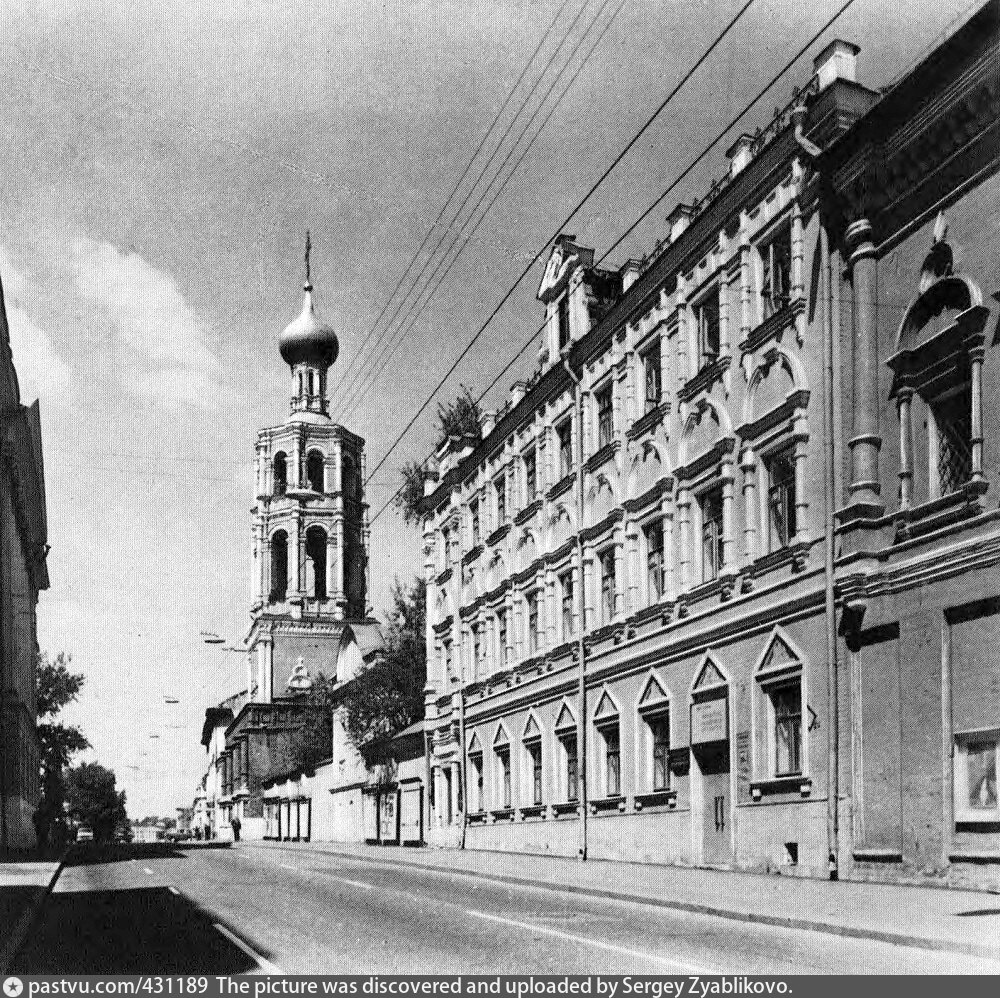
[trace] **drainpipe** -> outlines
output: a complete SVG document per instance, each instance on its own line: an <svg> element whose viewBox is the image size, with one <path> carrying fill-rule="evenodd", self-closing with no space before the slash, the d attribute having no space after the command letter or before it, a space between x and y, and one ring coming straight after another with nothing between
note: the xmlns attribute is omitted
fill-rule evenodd
<svg viewBox="0 0 1000 998"><path fill-rule="evenodd" d="M576 561L578 585L579 614L577 633L578 675L578 707L577 740L578 793L580 810L578 855L579 861L587 860L588 840L588 812L586 696L586 649L584 637L585 623L585 588L584 584L582 527L583 519L583 441L581 380L572 370L568 358L563 357L563 366L574 384L574 407L577 432L575 452L576 478L575 488L576 506Z"/></svg>
<svg viewBox="0 0 1000 998"><path fill-rule="evenodd" d="M823 278L822 296L824 431L824 592L827 674L827 803L826 824L829 880L839 880L839 728L839 685L837 649L835 595L835 544L834 521L836 454L835 445L836 428L833 396L834 380L834 350L833 303L834 273L826 219L821 219L820 234L820 249ZM807 109L800 105L792 111L795 140L812 162L821 154L821 149L805 137L803 130Z"/></svg>

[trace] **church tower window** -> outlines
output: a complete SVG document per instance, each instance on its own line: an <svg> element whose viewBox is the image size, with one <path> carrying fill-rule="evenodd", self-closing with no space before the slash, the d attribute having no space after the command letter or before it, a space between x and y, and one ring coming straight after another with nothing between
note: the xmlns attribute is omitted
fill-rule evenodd
<svg viewBox="0 0 1000 998"><path fill-rule="evenodd" d="M274 486L273 490L275 495L284 495L287 488L287 459L285 453L279 452L274 456L273 463L273 480Z"/></svg>
<svg viewBox="0 0 1000 998"><path fill-rule="evenodd" d="M321 527L313 526L308 529L306 536L307 575L306 582L307 592L316 599L322 600L327 598L326 578L327 560L327 534Z"/></svg>
<svg viewBox="0 0 1000 998"><path fill-rule="evenodd" d="M271 562L269 603L283 602L287 594L288 572L288 537L284 531L278 531L271 537Z"/></svg>
<svg viewBox="0 0 1000 998"><path fill-rule="evenodd" d="M324 459L322 454L318 451L313 450L309 452L307 459L307 478L311 491L321 493L325 492L324 483Z"/></svg>

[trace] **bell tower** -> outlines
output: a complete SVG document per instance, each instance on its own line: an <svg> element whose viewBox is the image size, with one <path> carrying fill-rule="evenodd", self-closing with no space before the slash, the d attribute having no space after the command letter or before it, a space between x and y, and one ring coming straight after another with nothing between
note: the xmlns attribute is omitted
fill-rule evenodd
<svg viewBox="0 0 1000 998"><path fill-rule="evenodd" d="M339 341L332 327L316 313L310 270L310 241L306 234L306 277L302 310L278 337L278 348L293 378L289 414L282 424L259 431L256 446L256 505L251 509L253 552L251 626L247 639L249 700L265 704L297 692L288 683L293 676L333 674L343 631L348 624L366 621L368 525L363 485L365 470L364 440L331 420L327 392L328 372L338 357Z"/></svg>

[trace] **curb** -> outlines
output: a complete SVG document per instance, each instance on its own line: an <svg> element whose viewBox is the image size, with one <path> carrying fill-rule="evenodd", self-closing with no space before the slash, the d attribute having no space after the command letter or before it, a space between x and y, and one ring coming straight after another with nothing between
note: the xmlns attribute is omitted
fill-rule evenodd
<svg viewBox="0 0 1000 998"><path fill-rule="evenodd" d="M10 963L22 946L31 927L37 918L43 903L52 891L63 869L69 853L68 849L63 852L53 873L47 885L38 889L34 898L25 909L13 929L9 938L0 949L0 975L7 974Z"/></svg>
<svg viewBox="0 0 1000 998"><path fill-rule="evenodd" d="M896 945L935 951L949 952L1000 960L1000 946L905 934L877 929L869 929L799 918L754 913L716 907L709 905L601 889L553 881L531 880L523 878L398 859L385 859L332 849L314 849L274 844L266 847L291 851L308 851L353 859L358 859L389 866L402 866L482 879L509 885L639 904L722 918L734 921L821 933L850 938L874 940Z"/></svg>

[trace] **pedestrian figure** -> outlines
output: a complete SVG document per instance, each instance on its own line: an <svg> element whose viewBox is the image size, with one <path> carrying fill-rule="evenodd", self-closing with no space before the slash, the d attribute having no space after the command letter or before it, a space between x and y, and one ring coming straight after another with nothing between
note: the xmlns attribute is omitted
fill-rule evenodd
<svg viewBox="0 0 1000 998"><path fill-rule="evenodd" d="M233 833L233 838L234 842L238 842L240 839L241 822L238 817L234 817L231 822L231 825Z"/></svg>

